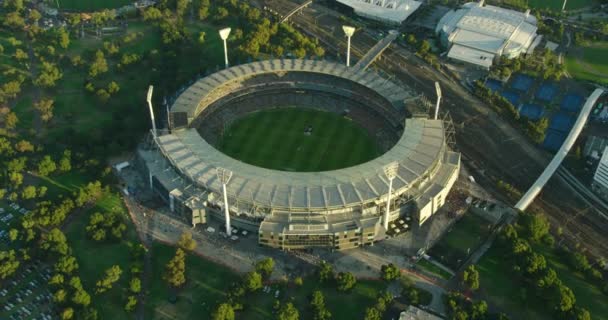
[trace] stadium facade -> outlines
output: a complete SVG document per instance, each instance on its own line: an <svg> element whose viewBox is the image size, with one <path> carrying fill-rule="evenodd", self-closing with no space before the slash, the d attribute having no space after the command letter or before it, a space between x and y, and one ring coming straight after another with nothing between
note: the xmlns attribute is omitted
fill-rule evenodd
<svg viewBox="0 0 608 320"><path fill-rule="evenodd" d="M387 215L390 222L408 214L419 224L423 223L445 203L448 193L457 179L460 167L460 155L447 147L445 122L421 117L409 118L405 103L415 97L412 91L372 72L325 61L291 59L254 62L229 68L198 80L177 98L169 111L169 130L158 130L155 140L138 149L139 160L150 180L150 187L169 204L171 210L194 224L205 223L211 218L225 221L222 185L216 172L219 167L233 174L226 186L230 220L233 226L257 232L259 244L288 250L312 247L326 247L339 250L371 244L386 237L382 221ZM272 170L251 165L225 155L214 147L227 124L244 115L259 110L288 106L321 109L346 116L358 123L381 145L385 152L371 161L343 169L319 172L296 172ZM389 182L383 169L394 164L399 166L392 184L391 211L385 216Z"/></svg>
<svg viewBox="0 0 608 320"><path fill-rule="evenodd" d="M443 46L448 48L448 58L455 60L472 64L488 70L495 60L502 56L509 58L515 58L524 53L532 52L541 40L541 36L537 36L537 20L529 11L521 12L489 5L484 5L484 1L466 3L456 10L451 10L441 18L435 30L438 35Z"/></svg>

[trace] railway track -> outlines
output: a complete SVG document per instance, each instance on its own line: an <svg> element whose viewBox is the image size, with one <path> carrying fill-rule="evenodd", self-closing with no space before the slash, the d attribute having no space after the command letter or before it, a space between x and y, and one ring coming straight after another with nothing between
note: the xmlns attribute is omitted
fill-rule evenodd
<svg viewBox="0 0 608 320"><path fill-rule="evenodd" d="M396 79L406 84L430 98L434 98L435 92L434 81L440 81L444 97L443 108L448 109L456 125L457 148L479 168L483 168L481 173L488 177L485 187L491 190L500 198L504 198L496 188L496 181L501 180L508 182L522 190L526 190L535 180L550 160L550 156L533 146L528 139L474 97L459 84L435 71L410 52L393 44L372 67L394 75ZM545 188L532 208L543 208L553 226L563 226L565 238L584 245L595 255L608 256L608 244L606 232L608 223L583 195L576 196L568 186L554 177ZM318 39L330 51L337 53L346 52L346 40L340 28L339 14L314 4L302 10L302 14L295 14L290 18L290 22L307 34ZM352 38L351 42L352 61L356 61L378 42L369 31L359 30ZM264 0L264 5L281 14L289 12L299 4L286 0ZM334 19L334 24L320 24L319 21Z"/></svg>

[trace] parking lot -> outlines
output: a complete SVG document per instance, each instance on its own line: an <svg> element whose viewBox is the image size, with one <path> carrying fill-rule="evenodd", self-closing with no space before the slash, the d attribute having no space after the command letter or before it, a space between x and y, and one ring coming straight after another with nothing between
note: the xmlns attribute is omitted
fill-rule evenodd
<svg viewBox="0 0 608 320"><path fill-rule="evenodd" d="M0 200L0 249L6 249L10 247L10 243L9 234L10 226L17 221L17 219L30 212L24 208L21 208L18 204L10 202L11 203L1 202Z"/></svg>
<svg viewBox="0 0 608 320"><path fill-rule="evenodd" d="M51 276L51 271L49 267L43 265L39 262L35 262L26 268L12 279L6 282L2 289L0 289L0 319L12 320L25 319L37 319L48 320L53 319L52 304L52 295L48 288L47 283Z"/></svg>

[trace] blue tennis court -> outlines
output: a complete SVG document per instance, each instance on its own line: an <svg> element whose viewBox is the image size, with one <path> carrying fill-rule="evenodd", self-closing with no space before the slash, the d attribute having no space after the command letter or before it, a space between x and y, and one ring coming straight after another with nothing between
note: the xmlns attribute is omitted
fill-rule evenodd
<svg viewBox="0 0 608 320"><path fill-rule="evenodd" d="M565 140L567 135L566 133L550 129L548 129L545 136L545 139L542 145L545 148L551 151L557 151L561 146Z"/></svg>
<svg viewBox="0 0 608 320"><path fill-rule="evenodd" d="M558 91L558 87L556 84L549 82L544 82L540 87L538 90L536 94L536 98L540 100L549 102L553 100Z"/></svg>
<svg viewBox="0 0 608 320"><path fill-rule="evenodd" d="M534 78L524 74L516 74L512 82L512 88L523 92L528 92L534 81Z"/></svg>
<svg viewBox="0 0 608 320"><path fill-rule="evenodd" d="M542 106L535 104L523 104L520 109L519 111L520 115L527 118L531 120L538 120L542 117L544 113L544 109Z"/></svg>
<svg viewBox="0 0 608 320"><path fill-rule="evenodd" d="M513 106L517 107L519 104L520 97L519 94L513 91L509 90L505 90L500 93L501 97L502 96L510 102Z"/></svg>
<svg viewBox="0 0 608 320"><path fill-rule="evenodd" d="M485 85L490 91L495 92L501 89L502 87L502 83L499 81L495 79L487 79L485 83Z"/></svg>
<svg viewBox="0 0 608 320"><path fill-rule="evenodd" d="M575 121L574 117L562 112L558 112L560 113L557 113L551 118L549 128L555 130L563 132L565 132L569 131L572 127Z"/></svg>
<svg viewBox="0 0 608 320"><path fill-rule="evenodd" d="M568 112L576 112L580 110L582 106L584 99L583 97L577 94L567 94L563 99L561 105L561 109Z"/></svg>

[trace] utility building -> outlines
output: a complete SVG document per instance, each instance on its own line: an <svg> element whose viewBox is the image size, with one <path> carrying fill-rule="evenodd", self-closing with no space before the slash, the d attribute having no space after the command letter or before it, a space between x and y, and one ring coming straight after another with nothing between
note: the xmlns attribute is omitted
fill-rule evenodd
<svg viewBox="0 0 608 320"><path fill-rule="evenodd" d="M542 38L537 35L537 20L529 11L521 12L489 5L485 5L482 1L466 3L459 9L450 11L441 18L436 28L436 32L439 36L442 45L448 48L448 58L472 64L484 69L489 69L495 60L500 57L515 58L524 53L532 52Z"/></svg>

